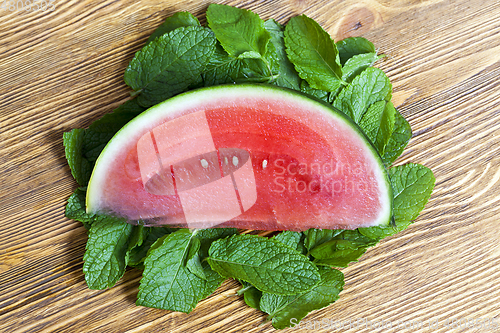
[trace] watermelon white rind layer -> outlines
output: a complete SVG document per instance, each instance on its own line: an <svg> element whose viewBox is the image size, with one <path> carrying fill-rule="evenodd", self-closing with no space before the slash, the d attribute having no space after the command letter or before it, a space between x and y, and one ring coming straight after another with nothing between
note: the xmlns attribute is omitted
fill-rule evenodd
<svg viewBox="0 0 500 333"><path fill-rule="evenodd" d="M148 109L124 126L108 143L97 160L87 189L86 208L88 213L110 214L128 218L131 223L137 224L139 220L146 220L152 216L125 214L113 206L109 199L115 189L110 189L109 178L114 176L115 166L123 160L124 149L137 146L139 140L167 121L191 114L197 114L207 109L213 109L219 105L236 110L241 106L264 105L265 110L268 100L270 105L283 105L298 111L291 111L290 117L300 122L325 123L334 123L334 127L349 134L350 140L355 140L356 153L363 154L362 159L367 163L377 189L378 212L375 212L370 221L357 224L355 220L352 225L334 224L325 226L323 222L317 225L312 221L302 221L300 216L290 224L271 228L275 230L282 228L296 230L312 228L334 228L353 229L357 227L386 226L391 222L393 194L387 171L382 160L376 150L360 128L344 114L328 104L292 90L267 85L243 84L240 85L222 85L194 90L178 95ZM187 226L192 227L228 226L227 219L215 221L221 217L207 218L207 223L201 223L204 217L196 216L189 220L186 213ZM245 204L242 191L238 197L242 208ZM186 226L185 222L178 223L174 222L159 223ZM329 125L317 125L324 128L318 131L324 134ZM220 165L222 152L226 147L217 150ZM201 165L207 169L207 161L203 158ZM135 200L134 205L147 205L149 202L139 203ZM265 160L262 168L266 168L267 160ZM256 228L254 224L250 223L251 228ZM234 147L235 151L243 147ZM143 185L145 177L143 173L142 183ZM252 199L248 207L256 200ZM239 224L230 223L231 227ZM249 224L242 223L242 228ZM315 211L315 215L322 214ZM233 185L235 180L233 175Z"/></svg>

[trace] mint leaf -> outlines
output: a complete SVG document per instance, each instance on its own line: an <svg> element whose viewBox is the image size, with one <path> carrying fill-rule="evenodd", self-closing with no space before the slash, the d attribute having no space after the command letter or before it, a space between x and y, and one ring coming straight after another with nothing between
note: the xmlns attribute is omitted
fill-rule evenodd
<svg viewBox="0 0 500 333"><path fill-rule="evenodd" d="M215 38L211 30L198 26L193 27L181 27L159 37L139 51L126 69L124 78L126 83L139 94L138 99L139 104L146 107L154 105L188 89L191 85L196 84L201 80L201 75L215 49Z"/></svg>
<svg viewBox="0 0 500 333"><path fill-rule="evenodd" d="M374 103L385 99L392 89L392 86L388 78L384 72L377 68L369 67L353 79L351 83L341 91L333 102L333 106L346 114L358 124L370 105Z"/></svg>
<svg viewBox="0 0 500 333"><path fill-rule="evenodd" d="M386 166L390 166L402 153L407 145L412 136L412 131L410 125L406 119L396 110L395 113L395 121L394 130L386 146L384 154L382 158Z"/></svg>
<svg viewBox="0 0 500 333"><path fill-rule="evenodd" d="M431 195L435 182L435 178L431 170L424 166L411 163L389 169L389 174L394 195L394 199L393 210L396 224L396 228L388 227L379 227L361 228L357 229L363 234L374 239L380 239L394 234L407 228L423 209Z"/></svg>
<svg viewBox="0 0 500 333"><path fill-rule="evenodd" d="M112 287L123 275L127 264L126 259L126 253L129 249L130 237L134 231L135 227L127 223L122 219L111 217L102 218L93 222L91 226L85 252L83 270L87 284L90 289L104 289Z"/></svg>
<svg viewBox="0 0 500 333"><path fill-rule="evenodd" d="M328 241L314 247L309 253L315 258L314 263L321 265L325 265L337 267L347 267L350 262L357 261L361 255L365 253L368 248L375 245L376 241L364 235L357 230L345 230Z"/></svg>
<svg viewBox="0 0 500 333"><path fill-rule="evenodd" d="M292 18L286 26L284 36L286 51L289 59L294 65L296 70L301 78L306 80L312 88L333 92L343 85L342 76L342 70L337 58L338 52L336 46L328 33L321 28L318 23L304 15L300 15Z"/></svg>
<svg viewBox="0 0 500 333"><path fill-rule="evenodd" d="M320 283L308 291L294 295L284 296L267 293L263 293L260 303L260 309L269 314L268 319L272 319L272 324L275 329L281 329L295 325L307 315L311 311L320 309L329 305L337 300L344 285L344 276L342 272L328 267L319 267L319 271L321 278Z"/></svg>
<svg viewBox="0 0 500 333"><path fill-rule="evenodd" d="M127 264L130 257L130 254L132 250L141 246L146 238L149 231L145 231L149 228L141 225L137 225L133 227L133 230L130 236L129 241L128 249L126 254L127 260Z"/></svg>
<svg viewBox="0 0 500 333"><path fill-rule="evenodd" d="M192 239L190 248L187 257L186 266L189 271L198 277L204 280L207 280L200 258L200 254L199 254L201 243L197 237L193 237Z"/></svg>
<svg viewBox="0 0 500 333"><path fill-rule="evenodd" d="M355 55L351 58L347 60L342 69L342 79L347 82L351 82L355 76L359 75L362 71L371 66L379 59L384 56L379 56L375 53L367 53L363 54Z"/></svg>
<svg viewBox="0 0 500 333"><path fill-rule="evenodd" d="M264 22L260 19L258 15L248 10L233 7L225 5L209 4L206 15L209 27L213 30L220 43L230 56L237 58L261 58L265 55L270 36L269 32L264 27Z"/></svg>
<svg viewBox="0 0 500 333"><path fill-rule="evenodd" d="M364 228L358 228L359 231L364 235L377 241L381 240L386 237L391 236L404 230L413 222L409 221L395 221L396 226L391 226L381 227L377 226Z"/></svg>
<svg viewBox="0 0 500 333"><path fill-rule="evenodd" d="M65 209L65 215L67 218L82 222L85 228L89 230L94 219L93 214L87 214L85 209L86 191L86 187L81 187L76 189L72 195L68 198L68 202Z"/></svg>
<svg viewBox="0 0 500 333"><path fill-rule="evenodd" d="M360 120L359 125L375 147L380 155L383 156L385 149L394 129L395 117L396 111L392 103L381 100L370 105L367 111Z"/></svg>
<svg viewBox="0 0 500 333"><path fill-rule="evenodd" d="M206 297L210 294L219 286L223 279L214 272L208 269L205 272L207 280L200 278L191 272L186 266L186 262L192 249L192 241L195 235L186 229L181 229L159 239L152 246L144 263L144 270L139 289L137 305L145 306L188 313L193 309L200 300Z"/></svg>
<svg viewBox="0 0 500 333"><path fill-rule="evenodd" d="M206 264L205 267L202 263L208 256L208 252L212 242L218 239L238 234L237 228L214 228L212 229L202 229L196 230L196 236L193 240L197 242L196 247L191 246L191 249L196 251L189 254L189 259L186 266L192 273L201 278L206 280L207 278L205 271L210 268Z"/></svg>
<svg viewBox="0 0 500 333"><path fill-rule="evenodd" d="M242 283L243 288L238 291L237 294L239 295L243 294L244 296L244 300L247 305L255 309L260 309L260 300L262 296L262 292L257 289L253 286L247 282L243 281L240 281L241 285Z"/></svg>
<svg viewBox="0 0 500 333"><path fill-rule="evenodd" d="M305 255L307 252L306 247L305 249L304 243L305 235L301 232L287 231L283 231L283 232L273 237L273 239L277 240L284 244L289 246L300 253Z"/></svg>
<svg viewBox="0 0 500 333"><path fill-rule="evenodd" d="M229 83L236 83L240 78L244 78L242 72L245 65L244 60L232 57L227 54L219 43L217 43L215 50L207 65L205 70L202 75L205 86L211 86ZM253 76L259 76L254 74Z"/></svg>
<svg viewBox="0 0 500 333"><path fill-rule="evenodd" d="M147 40L145 45L147 45L153 41L157 38L178 28L182 27L193 26L200 26L198 19L189 12L177 12L171 16L166 18L165 22L160 25L151 35Z"/></svg>
<svg viewBox="0 0 500 333"><path fill-rule="evenodd" d="M300 84L301 80L293 65L289 60L287 56L284 42L284 38L283 27L278 23L271 19L264 22L264 26L270 34L271 38L270 40L272 44L275 47L279 64L279 72L276 79L273 83L279 86L297 90L300 90Z"/></svg>
<svg viewBox="0 0 500 333"><path fill-rule="evenodd" d="M357 55L361 54L372 53L376 53L375 47L374 47L373 43L362 37L350 37L336 43L339 54L340 59L340 63L344 66L347 61L351 58Z"/></svg>
<svg viewBox="0 0 500 333"><path fill-rule="evenodd" d="M424 208L433 190L435 182L435 177L430 169L422 165L411 163L389 169L389 174L394 194L394 216L397 221L410 221L415 219Z"/></svg>
<svg viewBox="0 0 500 333"><path fill-rule="evenodd" d="M201 261L199 252L197 252L187 261L186 266L191 273L204 280L207 280L207 276L206 276L204 268Z"/></svg>
<svg viewBox="0 0 500 333"><path fill-rule="evenodd" d="M74 129L69 132L65 132L63 135L63 144L65 148L65 154L73 177L77 182L81 186L87 186L92 171L92 167L90 163L83 155L84 136L85 130L83 129Z"/></svg>
<svg viewBox="0 0 500 333"><path fill-rule="evenodd" d="M344 231L340 229L333 230L327 229L310 229L303 232L305 236L304 243L305 247L309 251L318 246L332 239L339 234Z"/></svg>
<svg viewBox="0 0 500 333"><path fill-rule="evenodd" d="M128 265L134 267L138 267L143 268L142 265L147 255L148 251L153 244L160 238L173 232L175 229L168 228L162 227L143 227L143 240L142 244L131 249L128 254Z"/></svg>
<svg viewBox="0 0 500 333"><path fill-rule="evenodd" d="M206 69L202 75L205 86L210 86L229 83L243 83L247 82L260 83L264 83L271 82L278 73L279 67L277 56L273 45L269 44L268 51L263 59L240 59L229 56L218 43L216 49L209 62Z"/></svg>
<svg viewBox="0 0 500 333"><path fill-rule="evenodd" d="M316 98L324 101L328 104L330 97L330 93L323 90L313 88L304 80L303 80L300 85L300 91L308 95L312 96Z"/></svg>
<svg viewBox="0 0 500 333"><path fill-rule="evenodd" d="M300 253L303 253L304 247L302 243L303 233L301 232L288 231L284 231L279 234L272 237L272 239L276 240L290 247L295 250L296 250Z"/></svg>
<svg viewBox="0 0 500 333"><path fill-rule="evenodd" d="M319 275L316 267L305 256L275 240L257 236L247 235L236 235L231 237L215 241L210 248L208 260L211 267L222 276L234 278L249 282L261 291L285 295L301 292L309 289L319 282Z"/></svg>
<svg viewBox="0 0 500 333"><path fill-rule="evenodd" d="M196 237L201 241L200 248L200 255L203 260L209 256L209 249L211 245L215 240L219 239L224 238L238 234L238 228L213 228L211 229L203 229L197 230Z"/></svg>

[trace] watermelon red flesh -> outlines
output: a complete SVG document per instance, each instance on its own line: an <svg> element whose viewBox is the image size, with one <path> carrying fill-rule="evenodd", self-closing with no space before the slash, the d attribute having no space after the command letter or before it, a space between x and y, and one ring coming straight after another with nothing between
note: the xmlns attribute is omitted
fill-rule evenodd
<svg viewBox="0 0 500 333"><path fill-rule="evenodd" d="M381 161L365 138L354 125L324 105L297 94L271 88L247 86L238 89L223 87L213 89L213 97L202 91L203 102L184 106L167 101L141 115L142 120L134 126L134 120L114 137L111 142L119 141L120 145L105 149L98 161L89 186L87 204L90 212L101 212L127 217L133 224L140 220L147 225L171 225L203 228L214 226L221 226L268 230L304 230L310 228L339 228L350 229L388 223L390 217L391 193ZM137 144L140 140L149 142L149 146L142 144ZM145 154L144 149L155 150Z"/></svg>

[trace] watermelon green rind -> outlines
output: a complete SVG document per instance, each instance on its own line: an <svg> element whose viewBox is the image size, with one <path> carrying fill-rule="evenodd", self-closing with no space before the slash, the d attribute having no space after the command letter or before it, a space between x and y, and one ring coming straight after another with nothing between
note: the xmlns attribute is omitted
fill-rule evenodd
<svg viewBox="0 0 500 333"><path fill-rule="evenodd" d="M386 168L376 149L360 128L350 118L327 103L296 91L285 88L262 84L239 84L237 85L222 85L192 90L169 99L146 110L123 127L116 133L103 150L97 160L88 185L86 200L86 207L87 213L107 213L100 206L102 195L102 185L116 157L127 143L137 142L145 131L161 124L167 116L173 118L190 109L202 108L205 104L214 103L228 96L232 98L240 97L245 98L280 98L298 105L307 106L337 120L355 133L364 145L369 159L374 163L377 182L380 188L383 206L377 219L372 226L385 226L390 223L392 216L392 206L393 196L389 178Z"/></svg>

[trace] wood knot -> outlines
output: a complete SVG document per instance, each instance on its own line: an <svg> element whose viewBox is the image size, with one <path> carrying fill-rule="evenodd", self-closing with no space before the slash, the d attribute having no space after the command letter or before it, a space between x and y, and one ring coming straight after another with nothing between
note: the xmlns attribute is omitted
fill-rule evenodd
<svg viewBox="0 0 500 333"><path fill-rule="evenodd" d="M365 7L359 7L355 8L351 8L346 16L345 15L341 22L335 39L336 41L344 39L349 37L353 37L362 35L366 33L375 27L379 25L378 22L381 22L381 18L378 12L369 9Z"/></svg>

